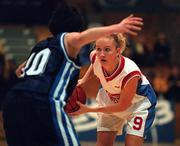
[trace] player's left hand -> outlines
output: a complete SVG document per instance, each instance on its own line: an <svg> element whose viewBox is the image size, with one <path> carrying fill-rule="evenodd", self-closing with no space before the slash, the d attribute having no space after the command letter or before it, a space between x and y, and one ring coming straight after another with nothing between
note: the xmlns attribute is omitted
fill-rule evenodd
<svg viewBox="0 0 180 146"><path fill-rule="evenodd" d="M72 113L67 114L70 116L75 116L86 113L91 112L92 112L92 109L94 109L86 105L81 103L82 102L77 101L77 103L80 107L79 110L76 111Z"/></svg>

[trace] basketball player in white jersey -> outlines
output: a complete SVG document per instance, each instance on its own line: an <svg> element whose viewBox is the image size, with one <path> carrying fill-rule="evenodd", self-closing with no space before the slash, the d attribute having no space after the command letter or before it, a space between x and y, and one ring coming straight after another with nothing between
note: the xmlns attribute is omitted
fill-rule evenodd
<svg viewBox="0 0 180 146"><path fill-rule="evenodd" d="M154 120L155 114L156 96L149 82L134 62L128 58L125 57L121 54L126 47L125 38L120 34L112 34L112 35L101 38L95 41L95 50L91 54L91 64L88 70L84 76L80 81L79 84L82 84L86 82L94 75L98 78L100 82L102 87L99 91L97 95L97 99L98 107L94 108L78 103L81 107L80 110L70 115L82 114L88 112L98 112L97 127L97 146L113 146L114 140L115 142L116 135L121 135L123 128L126 122L126 131L125 146L143 146L144 138L151 126Z"/></svg>

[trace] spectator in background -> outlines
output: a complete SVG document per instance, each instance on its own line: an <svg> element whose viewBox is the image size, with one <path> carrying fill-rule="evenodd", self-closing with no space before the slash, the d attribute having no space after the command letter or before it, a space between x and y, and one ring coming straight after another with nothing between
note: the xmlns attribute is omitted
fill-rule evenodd
<svg viewBox="0 0 180 146"><path fill-rule="evenodd" d="M0 44L0 79L2 79L4 75L4 71L5 61L5 53L4 49L3 44Z"/></svg>
<svg viewBox="0 0 180 146"><path fill-rule="evenodd" d="M16 60L14 58L12 54L7 54L6 57L6 61L8 65L8 69L9 67L8 71L9 77L6 81L7 83L7 88L6 92L8 92L8 91L14 84L17 78L16 74L15 73L17 66Z"/></svg>
<svg viewBox="0 0 180 146"><path fill-rule="evenodd" d="M15 74L14 72L15 68L11 68L10 62L10 58L9 60L6 53L5 54L5 49L4 44L0 44L0 139L5 139L5 137L2 120L2 105L3 103L7 92L13 83L15 78L16 78Z"/></svg>
<svg viewBox="0 0 180 146"><path fill-rule="evenodd" d="M166 33L160 32L157 37L157 39L154 45L155 57L155 58L158 63L162 63L169 64L171 60L171 48L168 40L166 35L164 34Z"/></svg>
<svg viewBox="0 0 180 146"><path fill-rule="evenodd" d="M178 64L173 64L170 69L171 70L169 78L169 90L168 95L167 93L168 98L173 98L174 100L174 98L177 100L175 101L180 103L180 67L179 69Z"/></svg>
<svg viewBox="0 0 180 146"><path fill-rule="evenodd" d="M12 58L9 58L7 54L5 53L5 49L4 44L0 44L0 109L1 111L3 101L5 97L7 92L9 89L13 84L16 79L15 70L16 67L15 62L12 62Z"/></svg>
<svg viewBox="0 0 180 146"><path fill-rule="evenodd" d="M135 41L135 46L136 50L133 56L133 61L134 59L136 63L140 65L140 67L152 67L154 66L156 62L155 61L155 55L154 48L152 44L146 36L139 36L141 37L137 37L137 39Z"/></svg>
<svg viewBox="0 0 180 146"><path fill-rule="evenodd" d="M142 58L143 59L142 63L143 61L142 66L145 67L154 67L156 63L155 56L155 54L153 46L149 44L150 45L144 45L144 50Z"/></svg>
<svg viewBox="0 0 180 146"><path fill-rule="evenodd" d="M8 64L6 60L4 45L5 44L0 44L0 111L1 109L3 100L5 96L6 88L5 83L6 85L5 81L9 78L9 68Z"/></svg>
<svg viewBox="0 0 180 146"><path fill-rule="evenodd" d="M4 71L5 59L4 52L3 54L2 49L0 45L0 139L3 139L5 137L4 134L2 120L2 103L5 95L4 94Z"/></svg>

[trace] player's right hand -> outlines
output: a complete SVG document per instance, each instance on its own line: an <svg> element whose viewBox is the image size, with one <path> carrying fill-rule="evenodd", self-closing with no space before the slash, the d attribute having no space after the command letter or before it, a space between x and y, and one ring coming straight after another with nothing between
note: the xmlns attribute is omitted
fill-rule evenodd
<svg viewBox="0 0 180 146"><path fill-rule="evenodd" d="M16 76L19 78L21 76L23 68L25 67L26 61L24 62L21 64L20 64L16 70Z"/></svg>

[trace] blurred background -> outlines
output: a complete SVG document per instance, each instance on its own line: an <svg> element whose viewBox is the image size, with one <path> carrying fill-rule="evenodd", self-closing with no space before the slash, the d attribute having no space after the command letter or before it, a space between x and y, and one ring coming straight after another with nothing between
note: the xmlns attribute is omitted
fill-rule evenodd
<svg viewBox="0 0 180 146"><path fill-rule="evenodd" d="M77 7L82 13L86 21L86 27L88 28L96 26L108 25L113 23L117 23L125 17L131 14L142 17L144 20L144 25L142 30L137 37L127 37L128 48L125 50L124 55L134 60L140 67L142 71L147 77L153 86L158 97L157 113L155 122L147 137L146 142L155 145L159 144L164 145L171 146L176 144L180 146L180 118L180 93L180 28L180 0L129 0L65 0L70 5ZM2 126L2 104L7 92L16 80L15 71L18 65L24 61L28 55L32 47L39 41L51 36L51 35L47 28L48 20L53 9L57 4L62 2L63 0L0 0L0 112L0 146L6 146L4 132ZM96 142L96 115L91 114L87 114L73 119L81 141L90 142ZM81 61L83 64L80 77L85 73L90 62L89 61L90 45L86 45L81 52ZM87 93L89 97L95 97L96 91L96 85L93 80L87 85ZM123 141L124 136L117 138L118 141ZM94 101L89 100L88 103L94 105ZM87 143L83 143L84 146L88 145Z"/></svg>

